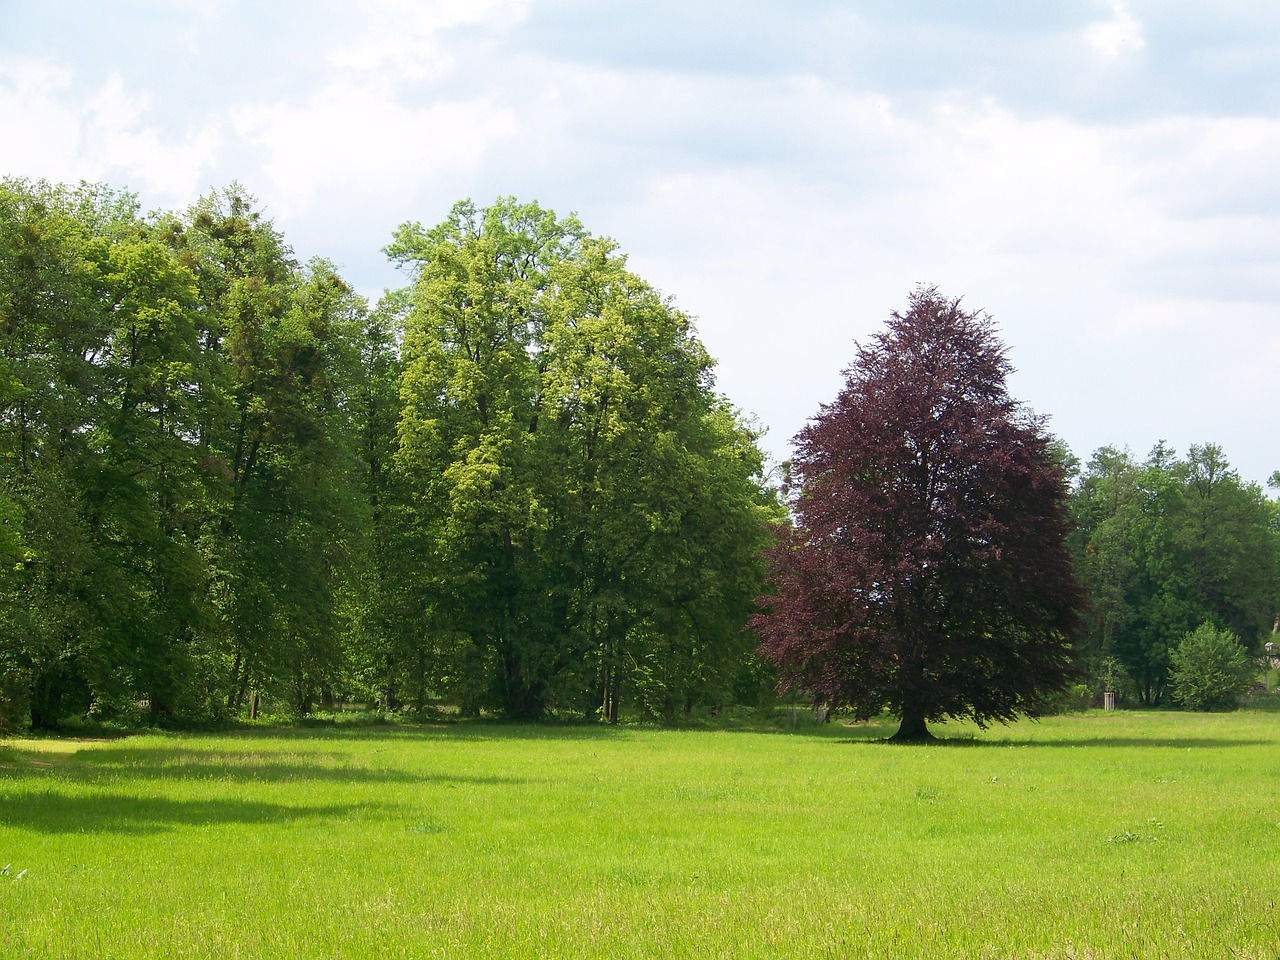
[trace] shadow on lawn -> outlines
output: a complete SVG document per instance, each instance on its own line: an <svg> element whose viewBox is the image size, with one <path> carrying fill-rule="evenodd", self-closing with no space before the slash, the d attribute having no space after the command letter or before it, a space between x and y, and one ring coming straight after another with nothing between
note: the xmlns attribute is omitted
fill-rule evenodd
<svg viewBox="0 0 1280 960"><path fill-rule="evenodd" d="M1138 748L1143 747L1177 749L1226 748L1267 746L1274 741L1263 739L1153 737L1091 737L1093 738L1069 739L1057 738L1051 739L970 741L974 746L1003 746L1024 747L1047 746L1063 748L1083 747L1090 748Z"/></svg>
<svg viewBox="0 0 1280 960"><path fill-rule="evenodd" d="M94 833L151 834L182 827L239 824L278 824L306 820L347 818L369 808L361 805L336 805L305 807L254 801L219 799L178 800L166 798L105 794L74 796L49 790L31 793L0 795L0 826L28 829L51 834Z"/></svg>
<svg viewBox="0 0 1280 960"><path fill-rule="evenodd" d="M355 740L419 741L424 740L472 740L481 741L498 740L625 740L631 737L631 727L588 723L547 723L488 720L470 720L426 725L343 726L293 728L287 727L237 731L229 736L237 738L279 740L297 739L348 742Z"/></svg>
<svg viewBox="0 0 1280 960"><path fill-rule="evenodd" d="M1273 741L1261 739L1102 737L1074 739L979 739L970 737L940 738L919 743L892 744L886 739L856 739L846 738L832 741L839 744L878 744L911 747L941 747L950 749L973 748L1033 748L1037 747L1068 748L1080 747L1093 748L1136 748L1191 749L1269 746Z"/></svg>
<svg viewBox="0 0 1280 960"><path fill-rule="evenodd" d="M0 782L37 779L46 776L63 781L97 785L129 781L214 782L261 783L268 784L318 782L338 784L438 784L464 786L517 785L529 782L526 778L496 775L473 776L431 771L417 772L350 764L346 752L322 751L283 754L271 751L235 751L160 746L78 750L72 754L32 753L0 767Z"/></svg>

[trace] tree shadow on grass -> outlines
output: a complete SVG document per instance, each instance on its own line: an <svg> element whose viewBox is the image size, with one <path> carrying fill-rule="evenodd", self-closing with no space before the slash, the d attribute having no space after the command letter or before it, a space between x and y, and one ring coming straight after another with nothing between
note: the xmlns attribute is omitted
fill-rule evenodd
<svg viewBox="0 0 1280 960"><path fill-rule="evenodd" d="M0 781L46 777L86 784L107 784L131 781L287 783L372 784L398 785L441 784L460 786L518 785L530 782L527 778L497 775L463 775L432 771L413 772L351 763L348 752L330 751L282 754L271 751L240 751L160 746L78 750L70 754L33 753L15 763L0 766Z"/></svg>
<svg viewBox="0 0 1280 960"><path fill-rule="evenodd" d="M592 723L537 723L491 720L468 720L426 725L391 725L380 727L267 728L262 730L236 731L231 737L246 738L316 740L345 742L373 740L402 741L465 740L488 741L525 740L609 740L614 741L631 739L635 727Z"/></svg>
<svg viewBox="0 0 1280 960"><path fill-rule="evenodd" d="M857 739L845 738L832 741L839 744L880 744L898 747L941 747L950 749L971 748L1034 748L1038 747L1065 748L1083 747L1092 748L1141 748L1188 749L1254 747L1272 745L1273 741L1263 739L1103 737L1072 739L1055 738L1037 739L980 739L969 737L940 738L916 743L892 743L887 739Z"/></svg>
<svg viewBox="0 0 1280 960"><path fill-rule="evenodd" d="M1092 737L1079 739L1057 738L1022 740L1003 739L999 740L972 740L971 744L977 746L1033 747L1042 746L1061 748L1083 747L1090 748L1139 748L1144 747L1170 749L1191 749L1253 747L1272 745L1274 741L1264 739L1172 737Z"/></svg>
<svg viewBox="0 0 1280 960"><path fill-rule="evenodd" d="M181 827L217 826L233 824L274 825L305 820L346 818L369 809L367 805L294 806L274 803L217 798L185 800L98 793L74 796L47 789L39 792L0 795L0 826L32 830L52 834L79 833L155 834Z"/></svg>

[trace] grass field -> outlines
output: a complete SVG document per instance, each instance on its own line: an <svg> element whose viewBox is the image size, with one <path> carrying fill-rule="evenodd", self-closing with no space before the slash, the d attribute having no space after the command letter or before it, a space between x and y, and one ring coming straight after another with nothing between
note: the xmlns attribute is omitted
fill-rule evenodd
<svg viewBox="0 0 1280 960"><path fill-rule="evenodd" d="M910 748L874 743L892 727L831 725L783 732L478 725L243 732L225 735L148 735L108 741L12 740L0 743L0 880L0 957L959 957L1280 957L1280 714L1091 713L977 732L959 726L938 728L959 742Z"/></svg>

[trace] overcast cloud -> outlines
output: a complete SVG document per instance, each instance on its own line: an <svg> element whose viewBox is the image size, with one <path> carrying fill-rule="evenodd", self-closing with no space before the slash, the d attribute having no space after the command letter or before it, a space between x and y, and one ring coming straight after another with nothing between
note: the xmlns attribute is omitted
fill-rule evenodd
<svg viewBox="0 0 1280 960"><path fill-rule="evenodd" d="M1241 0L1005 2L690 0L382 0L376 3L0 2L0 175L102 181L137 192L146 207L184 207L202 193L237 179L255 193L301 257L328 256L370 298L403 281L378 252L401 220L439 221L464 196L483 204L508 194L579 214L590 231L616 238L636 271L697 317L702 338L719 361L719 389L770 429L765 446L782 460L790 438L838 389L855 340L871 335L919 281L993 313L1017 370L1012 386L1084 460L1101 444L1126 445L1142 456L1161 438L1183 453L1191 443L1218 442L1244 478L1265 483L1280 458L1280 7Z"/></svg>

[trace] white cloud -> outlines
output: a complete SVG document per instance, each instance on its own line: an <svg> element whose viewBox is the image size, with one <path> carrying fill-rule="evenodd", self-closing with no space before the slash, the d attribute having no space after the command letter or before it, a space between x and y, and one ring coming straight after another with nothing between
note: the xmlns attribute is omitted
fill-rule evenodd
<svg viewBox="0 0 1280 960"><path fill-rule="evenodd" d="M710 351L720 358L720 387L774 427L768 445L785 456L785 442L838 387L838 371L852 358L852 340L868 336L920 281L994 313L1021 373L1017 386L1036 410L1061 414L1080 450L1136 435L1140 447L1164 434L1180 443L1230 435L1209 418L1214 403L1245 403L1240 383L1258 381L1241 363L1265 347L1274 311L1265 290L1243 291L1232 281L1250 257L1260 261L1273 290L1280 288L1280 211L1214 209L1214 216L1188 213L1188 199L1226 189L1243 170L1264 174L1280 160L1280 120L1194 117L1123 126L1019 115L993 102L945 98L932 111L905 113L885 99L810 87L780 106L801 129L822 130L830 157L785 159L772 166L724 163L652 174L615 207L610 227L632 254L632 267L695 313ZM864 183L856 171L871 167L880 179ZM842 180L828 175L841 161L850 174Z"/></svg>
<svg viewBox="0 0 1280 960"><path fill-rule="evenodd" d="M1085 34L1088 45L1098 54L1104 58L1114 60L1126 54L1135 52L1145 48L1146 43L1141 22L1135 19L1122 0L1110 0L1111 19L1090 23L1086 28Z"/></svg>
<svg viewBox="0 0 1280 960"><path fill-rule="evenodd" d="M453 56L442 42L441 35L452 28L482 24L498 27L518 22L528 15L533 0L381 0L369 10L366 21L368 25L362 34L333 53L329 61L336 66L362 71L390 71L409 80L433 79L447 73L455 64Z"/></svg>
<svg viewBox="0 0 1280 960"><path fill-rule="evenodd" d="M0 169L6 173L58 181L109 180L115 185L148 192L160 204L186 204L200 187L201 178L219 147L220 138L215 126L182 136L171 136L151 122L148 98L131 94L115 73L85 97L77 92L73 71L30 60L0 64L0 129L18 132L0 141Z"/></svg>
<svg viewBox="0 0 1280 960"><path fill-rule="evenodd" d="M125 171L130 187L146 189L161 202L172 205L186 205L202 187L202 178L220 147L222 138L216 123L180 137L167 137L155 126L145 123L151 111L148 97L129 94L119 76L113 74L84 105L82 149L102 171Z"/></svg>
<svg viewBox="0 0 1280 960"><path fill-rule="evenodd" d="M512 135L517 125L510 111L485 99L456 102L441 101L417 108L401 103L385 84L339 81L318 90L303 103L245 104L232 109L231 118L236 134L265 151L264 169L273 206L291 214L306 212L326 189L336 188L345 193L404 197L436 175L476 165L493 145Z"/></svg>
<svg viewBox="0 0 1280 960"><path fill-rule="evenodd" d="M31 59L0 61L0 129L7 132L0 140L0 171L9 174L48 179L77 179L84 175L85 165L81 156L79 131L82 109L69 100L68 92L73 78L72 71Z"/></svg>
<svg viewBox="0 0 1280 960"><path fill-rule="evenodd" d="M209 88L207 121L161 116L139 81L112 81L74 57L75 73L44 64L0 65L0 129L23 132L0 139L0 169L60 179L106 177L123 187L154 183L175 194L208 168L249 182L301 249L331 256L380 285L378 248L393 223L405 218L437 219L457 197L513 193L581 214L590 229L615 236L638 272L696 314L727 394L771 425L774 452L834 391L855 339L873 332L919 280L993 312L1020 369L1017 390L1036 408L1056 415L1081 453L1102 442L1220 440L1241 461L1225 423L1261 424L1247 404L1275 363L1274 309L1280 277L1280 119L1216 91L1235 113L1193 106L1210 101L1145 95L1176 63L1184 92L1211 76L1168 26L1178 16L1136 4L1099 2L1097 22L1065 35L1028 12L1023 32L1051 53L1029 73L1027 56L999 61L993 82L981 57L939 61L915 83L867 55L830 61L817 54L776 63L777 37L755 38L728 67L684 35L685 55L669 58L655 38L680 25L672 7L632 5L617 14L586 4L534 10L534 0L384 1L358 11L326 5L306 50L281 48L307 71L277 71L230 94ZM1068 65L1086 101L1095 89L1144 98L1138 111L1099 112L1065 97L1029 108L1013 85L1049 87ZM571 11L613 45L605 51L572 35ZM880 24L904 48L918 43L913 21ZM1158 28L1170 49L1157 58L1134 57ZM993 49L1008 36L978 24L967 25ZM928 24L943 40L968 15Z"/></svg>
<svg viewBox="0 0 1280 960"><path fill-rule="evenodd" d="M1280 333L1274 330L1275 319L1273 310L1263 308L1255 311L1261 314L1257 319L1259 331L1267 331L1255 341L1249 344L1247 349L1237 354L1234 369L1229 372L1229 380L1246 401L1263 406L1273 404L1276 391L1276 371L1280 369Z"/></svg>

